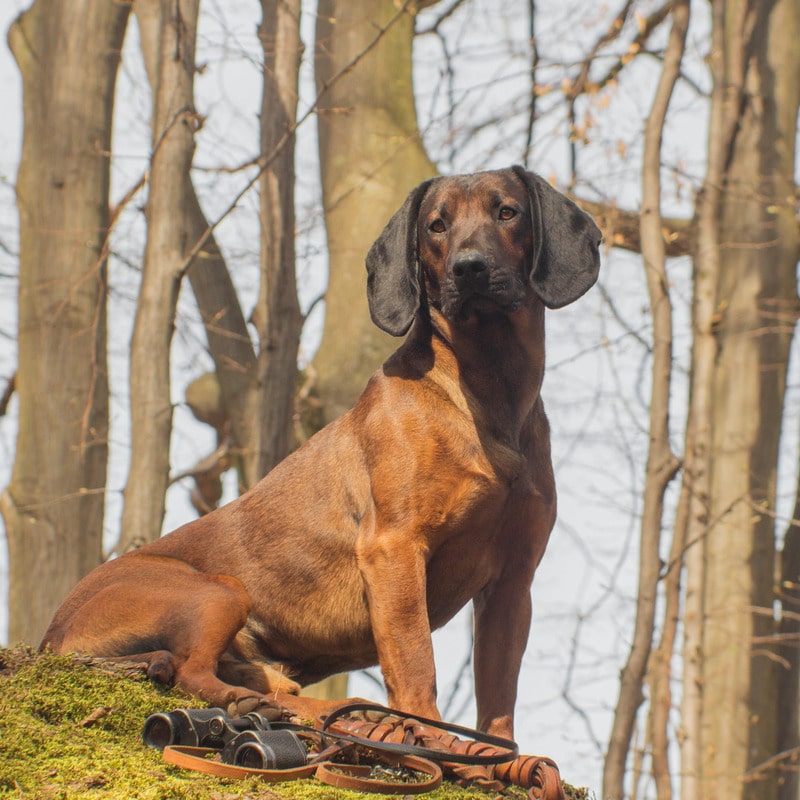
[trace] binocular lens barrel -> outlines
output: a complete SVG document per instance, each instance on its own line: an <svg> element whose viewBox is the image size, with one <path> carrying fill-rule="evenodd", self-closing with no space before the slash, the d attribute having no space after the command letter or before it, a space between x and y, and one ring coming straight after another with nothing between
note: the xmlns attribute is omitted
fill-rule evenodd
<svg viewBox="0 0 800 800"><path fill-rule="evenodd" d="M236 750L234 756L234 763L239 766L245 767L251 769L275 769L277 761L274 750L261 742L249 741L241 744Z"/></svg>
<svg viewBox="0 0 800 800"><path fill-rule="evenodd" d="M156 713L151 715L146 719L143 731L143 739L146 745L154 748L161 749L167 746L172 745L179 744L181 738L180 733L171 716L166 713Z"/></svg>
<svg viewBox="0 0 800 800"><path fill-rule="evenodd" d="M142 733L144 743L149 746L160 749L170 745L221 747L226 739L241 729L254 726L251 721L239 720L231 720L221 708L208 708L206 709L178 709L173 711L150 714L145 721Z"/></svg>
<svg viewBox="0 0 800 800"><path fill-rule="evenodd" d="M150 714L145 721L142 733L144 744L159 749L174 745L218 749L223 762L253 769L281 769L305 765L307 758L307 749L299 737L291 730L271 730L268 718L254 712L245 717L233 719L224 710L217 708L203 709L179 709L174 711Z"/></svg>
<svg viewBox="0 0 800 800"><path fill-rule="evenodd" d="M308 752L302 741L292 730L272 730L270 731L244 731L228 741L222 751L221 756L223 762L253 769L271 770L298 767L307 763Z"/></svg>

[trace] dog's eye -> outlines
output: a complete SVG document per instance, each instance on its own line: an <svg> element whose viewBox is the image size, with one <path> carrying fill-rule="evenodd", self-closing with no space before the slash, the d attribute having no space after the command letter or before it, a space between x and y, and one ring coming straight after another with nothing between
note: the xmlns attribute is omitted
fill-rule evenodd
<svg viewBox="0 0 800 800"><path fill-rule="evenodd" d="M499 211L499 219L503 221L507 221L513 218L517 214L516 210L508 206L502 206Z"/></svg>
<svg viewBox="0 0 800 800"><path fill-rule="evenodd" d="M436 218L429 226L429 230L435 233L442 233L446 230L443 220L440 218Z"/></svg>

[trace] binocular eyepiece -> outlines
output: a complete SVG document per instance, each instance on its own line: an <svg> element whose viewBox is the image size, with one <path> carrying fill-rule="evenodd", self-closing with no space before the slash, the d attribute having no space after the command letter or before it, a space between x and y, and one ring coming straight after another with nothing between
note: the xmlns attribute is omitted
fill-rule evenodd
<svg viewBox="0 0 800 800"><path fill-rule="evenodd" d="M145 745L159 749L175 745L219 749L224 763L255 769L286 769L306 765L308 751L298 736L291 730L271 728L271 715L253 712L240 718L233 718L220 708L203 709L183 709L152 714L145 721L142 734ZM276 710L275 719L281 714Z"/></svg>

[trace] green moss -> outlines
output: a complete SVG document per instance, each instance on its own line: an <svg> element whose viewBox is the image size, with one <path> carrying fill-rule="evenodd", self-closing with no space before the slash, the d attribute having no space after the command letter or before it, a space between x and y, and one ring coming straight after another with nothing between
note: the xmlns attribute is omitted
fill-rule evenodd
<svg viewBox="0 0 800 800"><path fill-rule="evenodd" d="M144 719L151 713L199 705L177 691L161 692L141 675L115 670L106 671L82 664L70 656L40 655L23 648L0 650L0 798L59 800L102 798L106 800L167 800L171 798L225 800L245 798L252 800L363 800L371 795L332 788L313 780L268 785L256 779L245 781L222 779L182 770L164 763L159 752L142 745L141 730ZM464 789L448 782L435 791L421 796L425 800L487 800L497 794ZM584 789L567 795L572 800L589 799ZM513 792L513 799L526 797L522 790Z"/></svg>

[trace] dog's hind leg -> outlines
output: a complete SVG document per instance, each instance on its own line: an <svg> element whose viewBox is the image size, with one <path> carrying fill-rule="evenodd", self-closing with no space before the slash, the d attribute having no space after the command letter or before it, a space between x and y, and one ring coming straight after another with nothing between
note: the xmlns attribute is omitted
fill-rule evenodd
<svg viewBox="0 0 800 800"><path fill-rule="evenodd" d="M191 586L185 586L173 603L160 615L159 626L162 639L172 656L175 685L212 705L226 708L235 713L240 702L262 697L261 687L246 685L236 685L223 679L229 677L228 671L220 668L229 661L228 651L238 633L245 623L250 609L249 597L239 580L230 576L195 573Z"/></svg>
<svg viewBox="0 0 800 800"><path fill-rule="evenodd" d="M295 696L300 687L285 675L242 648L235 641L250 612L250 599L240 580L229 576L206 574L177 559L137 551L97 568L79 583L58 610L41 644L61 653L75 651L117 661L146 662L148 675L161 683L172 684L214 706L222 707L234 716L265 706L277 707L310 720L327 707L319 701Z"/></svg>
<svg viewBox="0 0 800 800"><path fill-rule="evenodd" d="M147 662L149 675L160 682L171 683L211 704L226 707L247 698L260 697L259 691L221 681L218 673L219 663L246 621L250 610L249 596L239 580L230 576L205 574L176 559L144 553L132 553L104 565L84 578L62 604L44 638L41 646L49 646L56 652L76 651L99 657Z"/></svg>

